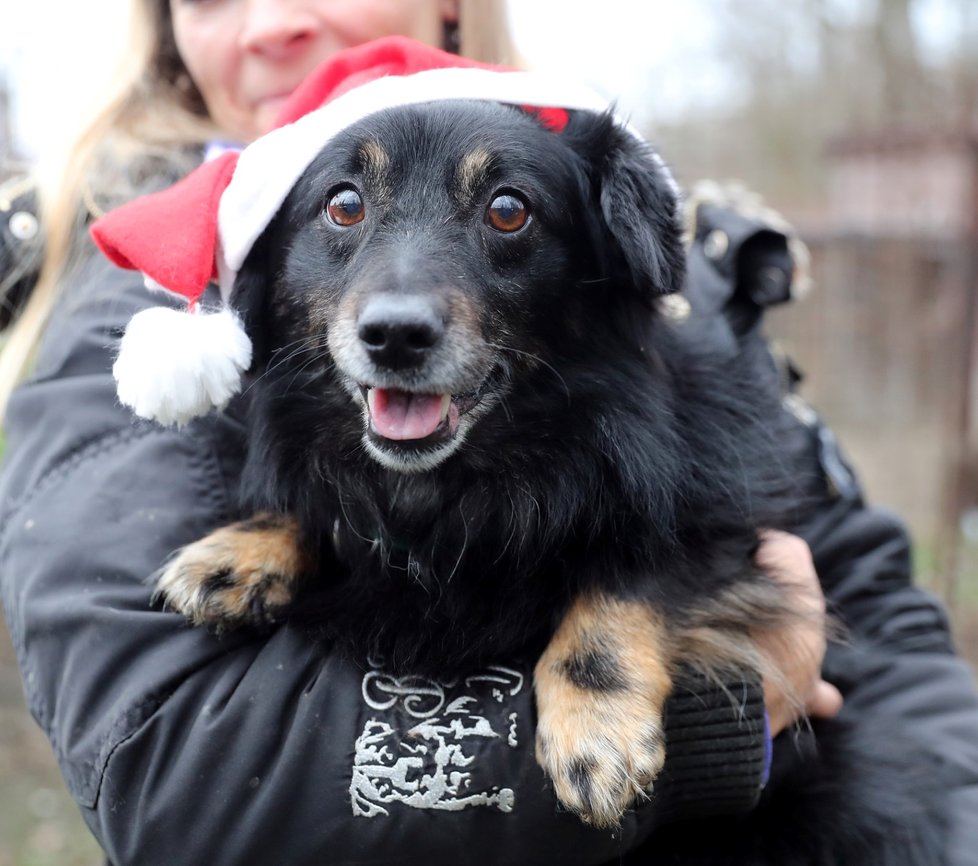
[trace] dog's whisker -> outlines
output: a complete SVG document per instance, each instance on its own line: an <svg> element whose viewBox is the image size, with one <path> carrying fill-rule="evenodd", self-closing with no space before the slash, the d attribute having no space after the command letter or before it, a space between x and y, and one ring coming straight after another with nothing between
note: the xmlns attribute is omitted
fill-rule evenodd
<svg viewBox="0 0 978 866"><path fill-rule="evenodd" d="M502 352L506 352L525 357L537 363L548 370L553 373L560 383L566 396L568 405L572 403L572 396L571 391L565 379L559 371L551 364L538 355L533 353L500 343L494 343L490 342L489 346Z"/></svg>
<svg viewBox="0 0 978 866"><path fill-rule="evenodd" d="M466 518L460 501L458 508L461 518L461 523L464 530L464 535L458 557L447 579L446 583L450 584L455 576L461 563L469 542L469 533L468 522Z"/></svg>
<svg viewBox="0 0 978 866"><path fill-rule="evenodd" d="M272 351L270 362L267 369L270 372L282 364L287 362L297 355L313 349L325 347L325 335L318 335L313 338L305 335ZM296 345L300 348L292 351ZM285 357L279 357L288 352Z"/></svg>
<svg viewBox="0 0 978 866"><path fill-rule="evenodd" d="M498 404L505 415L508 423L514 423L514 415L507 399L507 395L501 394L498 399Z"/></svg>
<svg viewBox="0 0 978 866"><path fill-rule="evenodd" d="M313 364L319 359L318 356L314 356L314 357L307 359L293 374L288 384L284 389L285 393L291 392L297 379Z"/></svg>
<svg viewBox="0 0 978 866"><path fill-rule="evenodd" d="M309 337L303 337L275 350L272 355L272 360L255 380L245 390L245 394L249 391L263 379L279 368L305 353L310 352L321 351L327 348L325 336L309 343ZM286 356L281 358L275 357L299 344L299 348L292 351Z"/></svg>
<svg viewBox="0 0 978 866"><path fill-rule="evenodd" d="M346 498L342 493L342 491L338 491L337 501L341 514L346 525L357 539L369 545L375 544L376 539L362 534L352 521L347 510L347 505Z"/></svg>
<svg viewBox="0 0 978 866"><path fill-rule="evenodd" d="M499 554L492 564L492 568L499 564L507 554L510 548L519 528L518 522L516 519L517 509L516 504L511 492L507 491L507 495L510 505L510 531L508 536L501 549Z"/></svg>

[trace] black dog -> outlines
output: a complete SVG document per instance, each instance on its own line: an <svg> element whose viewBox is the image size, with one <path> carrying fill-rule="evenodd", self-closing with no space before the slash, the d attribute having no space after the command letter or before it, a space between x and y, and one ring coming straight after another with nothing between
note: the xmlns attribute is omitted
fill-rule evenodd
<svg viewBox="0 0 978 866"><path fill-rule="evenodd" d="M332 640L378 654L397 669L445 672L521 653L537 653L538 756L564 804L598 826L614 825L663 765L662 708L680 663L715 675L764 667L750 630L786 626L787 607L778 587L751 567L759 529L799 516L790 472L778 454L783 415L773 390L757 384L767 356L755 342L719 358L665 314L661 300L684 284L684 256L675 190L651 152L608 117L576 112L559 135L522 110L489 103L449 102L378 113L342 132L315 158L251 253L235 284L234 300L257 337L244 498L259 517L224 529L181 552L160 580L167 601L195 621L221 625L281 617L304 579L301 602L290 607ZM874 846L877 858L810 861L902 863L902 848L885 835L885 821L868 807L844 828L823 827L831 853ZM758 832L800 833L789 825Z"/></svg>

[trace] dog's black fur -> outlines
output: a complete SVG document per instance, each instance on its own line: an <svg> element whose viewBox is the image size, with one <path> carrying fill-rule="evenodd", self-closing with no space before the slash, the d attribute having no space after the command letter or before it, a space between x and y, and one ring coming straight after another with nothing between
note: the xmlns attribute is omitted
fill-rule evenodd
<svg viewBox="0 0 978 866"><path fill-rule="evenodd" d="M372 116L336 137L309 167L254 248L236 283L234 300L257 339L244 490L252 509L295 514L317 575L296 609L331 639L379 655L396 668L447 673L499 658L540 653L574 599L595 592L647 605L668 620L673 636L701 624L739 636L784 614L776 587L751 566L759 526L782 526L801 516L791 471L778 451L783 414L768 380L769 360L758 341L745 341L736 354L720 357L662 312L661 298L683 287L684 258L675 192L647 149L607 117L573 113L566 129L556 134L522 109L460 102L393 110ZM803 815L761 809L753 819L751 838L767 839L736 862L780 863L801 827L817 827L825 843L793 856L792 863L939 864L937 822L886 813L852 794L901 785L863 748L863 759L824 780L822 770L798 774L802 786L817 776L821 798L807 798ZM453 395L467 418L462 443L389 443L369 431L363 385ZM378 295L433 321L437 339L418 363L375 364L358 321ZM487 207L499 194L517 194L529 207L530 219L519 231L501 232L487 222ZM356 188L364 202L363 220L344 227L330 222L323 211L337 189ZM599 652L576 669L577 684L614 691L617 671ZM921 842L915 853L891 834L899 821ZM681 862L712 862L724 840L713 835L708 849ZM771 801L791 803L804 792L785 781ZM716 671L717 659L685 660ZM855 807L849 816L837 815L840 802ZM738 608L718 599L751 598Z"/></svg>
<svg viewBox="0 0 978 866"><path fill-rule="evenodd" d="M499 106L441 105L376 116L334 141L306 172L238 277L236 302L263 324L251 410L250 456L245 483L252 507L294 513L332 586L316 588L330 632L378 652L396 666L442 670L512 654L549 635L570 597L592 587L649 598L673 615L739 581L755 580L750 564L758 527L783 524L786 486L777 461L779 410L755 377L764 360L753 346L719 364L706 347L692 345L657 309L657 299L682 287L684 262L674 193L637 142L606 118L577 115L559 136L517 110ZM363 415L314 320L331 316L353 284L396 293L439 287L448 281L472 299L492 349L490 387L505 394L471 429L460 449L429 471L403 473L383 467L365 453ZM357 145L366 137L380 142L391 155L396 204L374 215ZM475 203L462 212L453 198L451 165L490 141L494 160ZM533 214L523 232L505 237L484 224L485 206L498 188L525 191ZM328 190L350 181L363 190L369 213L355 229L336 229L321 216Z"/></svg>

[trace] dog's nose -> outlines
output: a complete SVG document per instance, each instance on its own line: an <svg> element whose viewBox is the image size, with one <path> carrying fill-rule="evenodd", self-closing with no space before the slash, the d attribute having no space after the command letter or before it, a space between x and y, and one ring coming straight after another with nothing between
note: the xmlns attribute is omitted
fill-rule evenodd
<svg viewBox="0 0 978 866"><path fill-rule="evenodd" d="M431 299L419 296L388 295L376 295L369 299L362 309L357 322L358 336L371 359L377 365L392 369L402 369L420 365L430 351L438 346L445 332L445 319Z"/></svg>

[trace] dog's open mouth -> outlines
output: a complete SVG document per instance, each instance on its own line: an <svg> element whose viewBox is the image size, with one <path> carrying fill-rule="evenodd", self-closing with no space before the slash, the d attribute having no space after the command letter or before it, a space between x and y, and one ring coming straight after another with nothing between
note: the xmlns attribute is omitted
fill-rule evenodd
<svg viewBox="0 0 978 866"><path fill-rule="evenodd" d="M391 388L360 386L368 410L370 435L376 440L402 447L415 447L419 445L438 444L452 439L457 433L460 419L478 405L483 395L483 387L463 395L417 393Z"/></svg>

